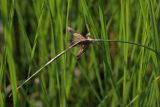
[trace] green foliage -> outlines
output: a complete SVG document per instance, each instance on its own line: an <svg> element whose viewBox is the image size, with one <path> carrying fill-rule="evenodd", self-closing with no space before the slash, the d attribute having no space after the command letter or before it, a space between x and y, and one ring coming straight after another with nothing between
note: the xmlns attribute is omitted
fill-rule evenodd
<svg viewBox="0 0 160 107"><path fill-rule="evenodd" d="M0 25L3 29L0 33L0 107L12 105L15 106L37 106L58 107L56 106L65 107L92 107L96 106L103 107L109 106L113 107L118 106L153 106L160 107L160 54L157 54L143 47L120 42L96 42L90 45L90 46L86 53L78 60L76 58L77 49L73 48L70 52L65 53L55 61L50 64L44 65L51 59L67 48L72 37L70 33L67 30L68 25L84 35L90 32L93 38L105 40L118 40L129 41L147 46L159 52L160 50L160 39L159 35L160 31L160 27L159 23L160 17L160 2L157 0L108 0L110 1L102 0L24 0L0 0L0 22L3 22ZM24 86L17 90L17 86L19 86L27 79L39 69L43 71L37 74L30 80L26 82ZM11 90L12 92L11 97L8 97Z"/></svg>

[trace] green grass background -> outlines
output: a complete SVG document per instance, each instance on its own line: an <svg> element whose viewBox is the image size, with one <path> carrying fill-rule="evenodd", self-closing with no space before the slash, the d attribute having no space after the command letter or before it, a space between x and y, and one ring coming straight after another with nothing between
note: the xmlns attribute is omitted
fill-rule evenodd
<svg viewBox="0 0 160 107"><path fill-rule="evenodd" d="M65 54L56 61L54 61L28 82L23 87L18 90L15 88L21 84L21 83L52 58L68 47L71 39L71 35L67 30L67 26L71 26L79 32L83 34L90 32L93 38L98 38L106 40L110 39L131 41L136 43L143 44L160 52L160 1L158 0L0 0L0 20L2 24L1 26L3 29L0 35L0 107L8 106L12 105L16 107L20 107L29 106L33 107L37 106L50 107L104 107L108 106L113 107L121 106L146 107L160 107L160 53L159 55L144 48L139 47L127 44L117 43L100 43L100 42L92 44L85 54L78 61L76 58L77 48ZM12 97L8 97L9 90L12 90Z"/></svg>

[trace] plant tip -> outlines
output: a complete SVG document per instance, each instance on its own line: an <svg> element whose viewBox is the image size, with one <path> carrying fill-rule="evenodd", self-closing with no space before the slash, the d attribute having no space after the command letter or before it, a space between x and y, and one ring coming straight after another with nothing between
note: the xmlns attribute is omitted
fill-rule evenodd
<svg viewBox="0 0 160 107"><path fill-rule="evenodd" d="M72 34L75 33L74 29L70 27L68 27L68 31L72 33Z"/></svg>

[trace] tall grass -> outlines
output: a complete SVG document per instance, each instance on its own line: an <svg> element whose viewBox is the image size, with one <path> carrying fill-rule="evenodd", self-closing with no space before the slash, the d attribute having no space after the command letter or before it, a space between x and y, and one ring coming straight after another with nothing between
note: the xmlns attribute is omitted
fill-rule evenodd
<svg viewBox="0 0 160 107"><path fill-rule="evenodd" d="M59 106L63 107L72 106L97 106L101 107L110 106L114 107L117 106L160 106L160 75L160 55L148 50L151 48L159 52L160 51L159 34L160 6L160 2L155 0L122 0L118 1L114 0L107 1L103 0L70 0L66 1L54 0L34 0L30 1L26 0L0 0L0 19L3 29L0 39L1 44L0 49L0 106L2 107L11 105L16 106L36 106L40 105L47 106ZM102 40L100 42L96 42L90 45L90 46L86 53L78 60L76 59L77 49L72 47L72 51L65 53L55 61L50 64L45 65L49 60L53 58L61 52L69 47L69 43L72 37L70 33L66 30L68 26L71 26L79 32L85 35L90 32L93 38ZM144 45L144 46L129 45L127 41ZM111 40L120 40L120 42L103 42L102 41ZM28 78L32 78L24 84L22 83ZM18 90L16 88L22 84L24 85ZM12 96L8 98L10 90L12 92ZM41 71L33 75L38 69Z"/></svg>

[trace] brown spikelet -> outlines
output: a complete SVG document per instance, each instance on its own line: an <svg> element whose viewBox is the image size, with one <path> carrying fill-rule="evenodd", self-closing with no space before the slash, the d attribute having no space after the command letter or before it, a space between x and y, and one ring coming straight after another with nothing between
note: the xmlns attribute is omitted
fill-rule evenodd
<svg viewBox="0 0 160 107"><path fill-rule="evenodd" d="M88 47L91 42L90 39L92 39L88 36L91 34L86 34L88 35L84 36L79 33L75 32L73 28L69 27L68 26L68 30L73 36L72 44L77 42L81 42L78 44L79 50L77 55L77 59L78 59L82 56L81 55L85 53Z"/></svg>

